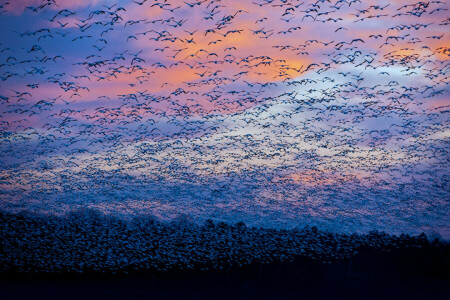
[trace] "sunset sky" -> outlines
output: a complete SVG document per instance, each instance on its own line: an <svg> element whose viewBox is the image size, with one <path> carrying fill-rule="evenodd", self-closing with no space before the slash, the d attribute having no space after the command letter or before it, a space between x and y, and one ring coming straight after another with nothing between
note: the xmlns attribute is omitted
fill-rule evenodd
<svg viewBox="0 0 450 300"><path fill-rule="evenodd" d="M283 227L314 225L338 231L386 230L392 232L436 232L450 237L449 223L450 219L448 172L450 130L448 126L449 98L449 5L441 1L323 1L257 0L189 1L17 0L0 1L0 207L9 210L27 210L60 214L81 207L97 208L109 213L125 215L150 214L169 220L184 213L199 222L208 219L246 222L253 225Z"/></svg>

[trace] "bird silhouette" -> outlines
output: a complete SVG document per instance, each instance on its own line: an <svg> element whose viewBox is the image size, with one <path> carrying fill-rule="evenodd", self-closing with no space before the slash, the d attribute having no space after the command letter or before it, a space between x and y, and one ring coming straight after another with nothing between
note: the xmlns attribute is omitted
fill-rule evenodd
<svg viewBox="0 0 450 300"><path fill-rule="evenodd" d="M446 25L450 24L445 3L440 1L381 4L352 0L302 2L287 0L224 1L139 0L116 3L69 3L53 1L23 5L12 1L0 5L0 14L8 20L0 46L0 210L47 210L55 214L81 206L97 206L111 212L122 209L125 214L150 212L169 219L176 210L185 211L200 220L211 214L228 221L244 216L248 224L290 224L293 228L302 222L320 223L327 228L342 228L351 232L374 229L415 232L424 228L438 230L445 225L445 201L449 195L446 183L448 152L448 54Z"/></svg>

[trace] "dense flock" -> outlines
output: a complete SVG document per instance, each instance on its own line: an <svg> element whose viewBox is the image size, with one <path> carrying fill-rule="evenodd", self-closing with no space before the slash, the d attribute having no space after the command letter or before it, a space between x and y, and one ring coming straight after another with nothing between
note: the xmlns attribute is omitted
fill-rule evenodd
<svg viewBox="0 0 450 300"><path fill-rule="evenodd" d="M234 223L241 220L249 225L283 228L317 224L334 232L365 232L375 229L392 233L438 232L450 238L448 223L450 191L448 182L449 136L449 11L445 1L281 0L144 0L140 1L118 0L0 0L0 208L9 211L46 212L59 215L85 207L95 207L107 213L135 216L149 213L167 221L183 213L200 222L211 219Z"/></svg>
<svg viewBox="0 0 450 300"><path fill-rule="evenodd" d="M326 264L353 257L363 248L368 248L379 252L408 247L413 248L432 247L425 235L413 236L406 235L396 236L374 231L363 235L339 235L309 227L288 230L248 227L242 222L236 224L208 221L201 225L190 222L188 218L180 218L172 222L161 222L152 217L143 217L127 220L104 215L95 210L81 210L62 217L40 215L0 213L0 266L2 273L106 273L110 274L146 271L152 272L167 271L187 271L226 270L248 266L276 262L289 262L299 258L309 259ZM442 245L439 241L435 240L434 245Z"/></svg>

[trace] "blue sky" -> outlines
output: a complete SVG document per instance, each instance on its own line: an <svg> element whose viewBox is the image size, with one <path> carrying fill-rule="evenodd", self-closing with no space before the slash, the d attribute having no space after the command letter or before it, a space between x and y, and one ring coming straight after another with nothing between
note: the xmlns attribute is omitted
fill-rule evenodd
<svg viewBox="0 0 450 300"><path fill-rule="evenodd" d="M308 224L335 230L352 231L376 229L413 232L434 231L449 235L448 145L450 134L448 127L448 14L444 3L436 0L427 4L413 1L177 1L61 1L48 1L0 1L0 73L1 181L0 206L4 209L61 213L81 207L97 207L109 213L126 215L148 213L167 220L185 213L200 221L210 218L245 222L256 225L290 227Z"/></svg>

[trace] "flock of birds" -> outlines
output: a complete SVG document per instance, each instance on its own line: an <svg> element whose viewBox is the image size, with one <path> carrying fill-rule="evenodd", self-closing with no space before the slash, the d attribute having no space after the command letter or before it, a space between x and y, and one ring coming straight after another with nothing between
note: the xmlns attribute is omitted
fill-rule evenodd
<svg viewBox="0 0 450 300"><path fill-rule="evenodd" d="M9 211L33 211L59 214L82 207L95 207L107 212L132 215L150 213L161 219L171 219L182 213L190 215L196 220L242 220L251 225L290 227L307 224L337 231L352 231L376 229L392 232L437 232L450 236L449 221L448 148L450 133L448 126L448 77L450 49L448 45L448 7L444 1L283 0L227 1L214 0L62 1L55 0L24 1L0 0L0 208Z"/></svg>
<svg viewBox="0 0 450 300"><path fill-rule="evenodd" d="M148 271L225 270L247 266L277 262L290 262L300 258L328 264L349 258L359 253L361 248L384 252L398 249L428 247L445 245L435 240L431 246L425 235L415 236L402 235L396 236L374 231L363 235L341 235L320 231L316 227L308 228L283 230L248 227L242 222L231 225L223 222L215 223L209 219L201 226L191 223L185 219L179 219L171 223L164 223L142 216L127 222L118 218L103 216L94 210L81 210L60 218L54 216L36 215L19 215L0 213L0 221L5 225L0 228L1 241L0 264L0 272L53 273L75 273L92 272L113 274L140 271Z"/></svg>

